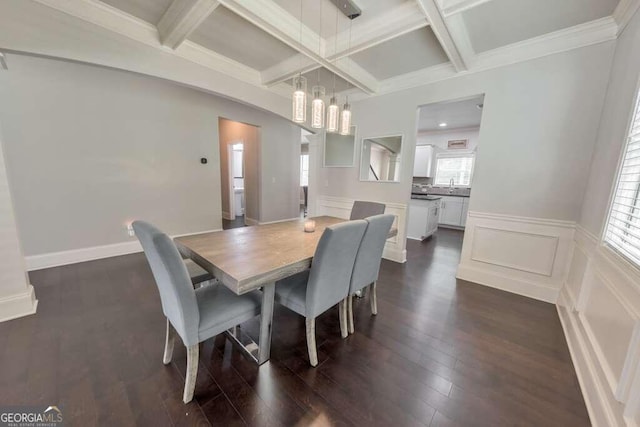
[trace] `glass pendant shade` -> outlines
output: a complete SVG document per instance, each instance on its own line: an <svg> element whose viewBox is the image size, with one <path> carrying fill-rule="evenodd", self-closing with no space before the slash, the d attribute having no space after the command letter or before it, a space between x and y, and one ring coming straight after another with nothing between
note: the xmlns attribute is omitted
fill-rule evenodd
<svg viewBox="0 0 640 427"><path fill-rule="evenodd" d="M319 129L324 127L325 111L325 104L323 98L325 94L325 88L321 86L314 86L312 90L314 98L312 102L311 123L311 128Z"/></svg>
<svg viewBox="0 0 640 427"><path fill-rule="evenodd" d="M335 96L331 98L330 103L327 114L327 122L326 131L330 133L334 133L338 131L339 121L339 107Z"/></svg>
<svg viewBox="0 0 640 427"><path fill-rule="evenodd" d="M306 122L307 102L307 93L306 95L307 82L306 78L302 76L294 77L293 82L294 90L292 98L292 121L298 123L302 123Z"/></svg>
<svg viewBox="0 0 640 427"><path fill-rule="evenodd" d="M352 116L349 103L345 103L341 114L340 133L342 135L349 135L351 130L351 120Z"/></svg>

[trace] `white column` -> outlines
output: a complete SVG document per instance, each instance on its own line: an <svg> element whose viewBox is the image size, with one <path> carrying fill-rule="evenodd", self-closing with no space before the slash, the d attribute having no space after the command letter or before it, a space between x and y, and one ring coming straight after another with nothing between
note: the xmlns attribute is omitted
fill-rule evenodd
<svg viewBox="0 0 640 427"><path fill-rule="evenodd" d="M2 134L0 128L0 322L35 313L37 306L34 290L30 284L26 273L25 264L20 245L10 191L8 183L2 144Z"/></svg>

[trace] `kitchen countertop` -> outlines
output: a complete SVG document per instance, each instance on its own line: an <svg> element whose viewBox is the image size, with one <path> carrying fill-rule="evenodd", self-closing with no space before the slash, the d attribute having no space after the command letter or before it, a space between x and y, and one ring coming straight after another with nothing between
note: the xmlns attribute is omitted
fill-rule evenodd
<svg viewBox="0 0 640 427"><path fill-rule="evenodd" d="M411 196L412 199L433 200L441 199L443 197L460 197L467 198L471 197L469 195L455 194L439 194L419 193L412 193ZM428 199L431 198L433 199Z"/></svg>
<svg viewBox="0 0 640 427"><path fill-rule="evenodd" d="M411 199L420 200L425 200L432 201L439 200L443 197L439 195L418 194L413 194L412 192Z"/></svg>

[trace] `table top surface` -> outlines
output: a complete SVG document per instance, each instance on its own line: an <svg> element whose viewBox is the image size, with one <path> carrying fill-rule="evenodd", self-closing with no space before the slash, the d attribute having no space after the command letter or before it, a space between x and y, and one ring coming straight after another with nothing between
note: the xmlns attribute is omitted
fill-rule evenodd
<svg viewBox="0 0 640 427"><path fill-rule="evenodd" d="M326 227L343 222L348 220L327 216L309 218L316 222L315 232L304 232L305 219L294 220L271 224L237 228L223 231L206 233L176 238L175 241L180 251L218 278L230 289L237 294L244 294L267 284L287 277L309 268L318 243Z"/></svg>

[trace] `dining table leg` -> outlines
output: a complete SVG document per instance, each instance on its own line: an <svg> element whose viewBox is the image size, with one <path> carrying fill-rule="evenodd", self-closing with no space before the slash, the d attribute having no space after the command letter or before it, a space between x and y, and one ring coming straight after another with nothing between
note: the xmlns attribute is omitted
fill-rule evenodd
<svg viewBox="0 0 640 427"><path fill-rule="evenodd" d="M270 354L273 316L275 301L275 283L270 283L263 286L262 293L262 301L260 325L258 359L258 364L261 365L270 359Z"/></svg>

